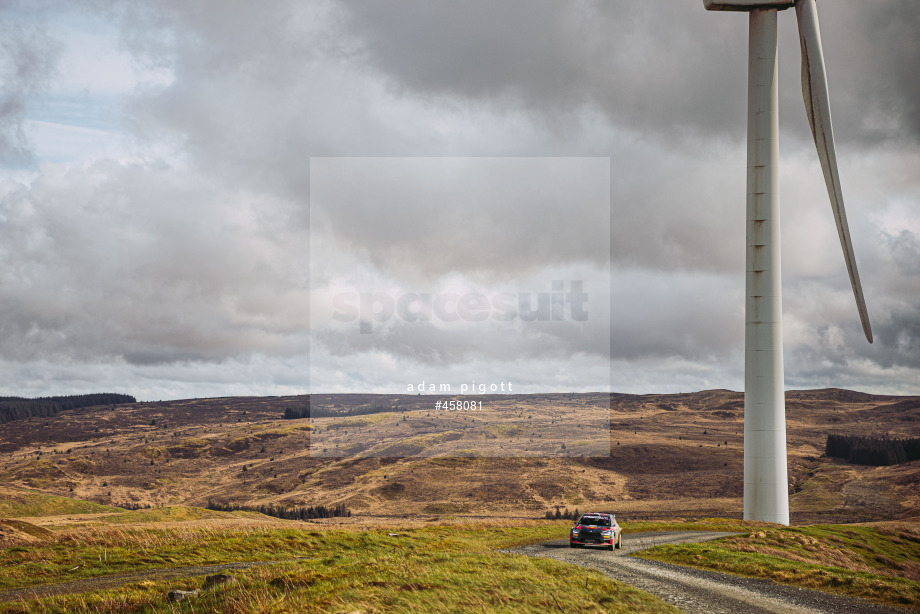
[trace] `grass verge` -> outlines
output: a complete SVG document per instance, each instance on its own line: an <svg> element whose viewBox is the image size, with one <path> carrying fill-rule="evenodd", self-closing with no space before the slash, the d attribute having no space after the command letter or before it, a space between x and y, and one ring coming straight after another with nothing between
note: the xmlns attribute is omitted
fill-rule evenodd
<svg viewBox="0 0 920 614"><path fill-rule="evenodd" d="M634 554L643 558L748 577L770 579L785 584L867 599L900 607L920 608L920 535L915 528L878 528L847 525L817 525L804 527L767 527L748 531L743 535L706 543L658 546Z"/></svg>

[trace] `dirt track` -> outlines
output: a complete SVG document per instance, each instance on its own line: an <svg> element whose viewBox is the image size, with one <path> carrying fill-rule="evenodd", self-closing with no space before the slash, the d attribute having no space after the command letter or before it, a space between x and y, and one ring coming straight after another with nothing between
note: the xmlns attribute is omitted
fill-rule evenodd
<svg viewBox="0 0 920 614"><path fill-rule="evenodd" d="M763 580L753 580L718 573L702 571L626 556L630 553L656 545L707 541L731 535L733 533L689 532L624 533L621 550L614 551L591 549L570 549L567 540L546 542L508 551L530 556L547 557L601 571L610 577L655 595L686 612L706 614L735 613L753 614L772 613L776 614L821 613L873 614L904 614L904 610L894 609L862 600L835 596L820 592L790 587Z"/></svg>

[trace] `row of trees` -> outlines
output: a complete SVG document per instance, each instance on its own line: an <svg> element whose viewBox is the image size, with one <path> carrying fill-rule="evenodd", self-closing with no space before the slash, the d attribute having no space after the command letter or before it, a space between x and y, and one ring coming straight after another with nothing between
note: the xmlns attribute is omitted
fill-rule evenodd
<svg viewBox="0 0 920 614"><path fill-rule="evenodd" d="M299 506L289 507L282 507L273 505L243 506L216 502L209 500L206 506L207 509L219 511L253 511L274 517L291 520L306 520L319 518L350 517L352 512L346 508L344 504L337 504L330 507L322 505L303 507Z"/></svg>
<svg viewBox="0 0 920 614"><path fill-rule="evenodd" d="M855 464L882 466L894 465L920 459L920 438L902 439L897 439L849 435L838 435L834 434L827 437L826 448L826 455L830 457L841 458Z"/></svg>
<svg viewBox="0 0 920 614"><path fill-rule="evenodd" d="M580 518L581 514L577 508L573 511L569 511L567 507L563 512L560 506L555 506L555 512L551 511L547 511L544 518L550 520L556 519L555 520L565 519L574 521Z"/></svg>
<svg viewBox="0 0 920 614"><path fill-rule="evenodd" d="M288 406L285 410L283 416L284 419L292 419L311 418L311 409L309 404L302 406Z"/></svg>
<svg viewBox="0 0 920 614"><path fill-rule="evenodd" d="M0 423L33 417L51 417L61 411L100 405L107 405L127 403L136 403L135 397L129 395L109 393L91 394L33 398L13 397L0 397Z"/></svg>

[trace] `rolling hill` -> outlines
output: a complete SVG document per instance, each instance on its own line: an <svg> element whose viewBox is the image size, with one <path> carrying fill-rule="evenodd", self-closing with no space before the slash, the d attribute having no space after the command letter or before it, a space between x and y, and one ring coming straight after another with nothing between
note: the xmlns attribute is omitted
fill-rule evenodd
<svg viewBox="0 0 920 614"><path fill-rule="evenodd" d="M484 404L477 412L436 412L434 395L315 395L311 397L213 398L79 408L50 417L25 419L4 424L0 436L0 489L6 499L29 492L70 497L105 506L205 505L209 500L244 505L329 505L343 503L357 516L443 516L454 515L539 517L555 507L610 510L627 519L741 515L743 395L723 389L673 395L563 394L468 396ZM920 398L877 396L841 389L787 392L791 503L794 522L883 520L920 515L920 461L889 467L863 467L823 456L826 436L833 433L907 437L920 435ZM283 420L286 408L310 405L354 416ZM27 516L25 507L0 511L0 517Z"/></svg>

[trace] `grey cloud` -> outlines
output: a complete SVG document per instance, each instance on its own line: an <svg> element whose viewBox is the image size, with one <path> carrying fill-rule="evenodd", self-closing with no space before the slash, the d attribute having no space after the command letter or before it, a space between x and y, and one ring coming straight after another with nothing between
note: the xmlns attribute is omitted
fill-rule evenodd
<svg viewBox="0 0 920 614"><path fill-rule="evenodd" d="M920 303L917 299L920 294L920 242L917 231L903 230L894 236L881 232L871 262L876 265L869 271L867 287L876 291L876 296L870 312L872 318L875 341L871 348L863 344L854 344L856 357L867 359L886 368L906 367L915 369L920 368Z"/></svg>
<svg viewBox="0 0 920 614"><path fill-rule="evenodd" d="M65 359L94 360L104 356L122 357L130 363L149 364L197 359L217 360L254 352L271 352L282 355L305 351L306 324L308 320L306 229L290 223L291 208L260 196L216 192L211 186L178 170L103 162L41 177L28 189L11 190L0 202L0 301L5 307L0 327L0 353L6 359L33 360L55 356Z"/></svg>
<svg viewBox="0 0 920 614"><path fill-rule="evenodd" d="M920 276L920 240L917 235L907 230L903 230L897 235L892 237L888 237L888 242L892 260L899 272L905 276L911 276L915 277Z"/></svg>
<svg viewBox="0 0 920 614"><path fill-rule="evenodd" d="M890 314L888 319L875 328L880 350L872 357L875 362L883 367L907 367L916 369L920 368L920 311L915 307L903 306Z"/></svg>
<svg viewBox="0 0 920 614"><path fill-rule="evenodd" d="M210 2L113 2L106 10L116 14L123 30L124 43L139 61L170 69L175 79L167 87L140 91L128 102L126 110L130 126L140 137L154 141L165 138L177 139L184 154L200 171L220 178L224 185L250 188L306 203L309 190L309 156L337 154L382 130L369 122L361 84L348 74L347 60L334 32L329 31L335 20L326 2L216 5ZM357 150L365 154L369 148L364 144Z"/></svg>
<svg viewBox="0 0 920 614"><path fill-rule="evenodd" d="M743 48L744 25L711 19L696 3L669 3L656 6L648 2L588 2L568 3L516 0L500 2L431 3L417 0L392 3L345 3L353 27L365 43L365 60L393 78L395 88L435 96L455 96L488 100L500 107L521 108L565 116L585 104L597 106L615 121L644 131L680 133L701 131L723 133L741 128L743 117L730 83L743 83L744 61L725 61L732 48Z"/></svg>
<svg viewBox="0 0 920 614"><path fill-rule="evenodd" d="M318 331L314 336L314 341L324 346L332 355L342 359L364 353L383 352L392 357L397 357L436 367L449 367L479 361L492 361L498 363L512 363L524 357L540 358L562 365L576 355L587 356L601 365L606 364L610 357L610 349L607 342L605 322L598 322L593 325L579 326L569 323L539 322L511 325L484 322L465 330L443 330L431 325L415 323L392 326L371 335L359 335L354 331L344 332Z"/></svg>
<svg viewBox="0 0 920 614"><path fill-rule="evenodd" d="M743 277L741 270L735 276L695 274L691 272L679 272L668 274L642 270L615 270L612 279L611 355L614 360L639 361L677 357L687 361L712 362L728 360L743 345L744 325L743 302Z"/></svg>
<svg viewBox="0 0 920 614"><path fill-rule="evenodd" d="M395 89L437 97L460 97L544 113L565 115L581 105L596 106L615 122L670 141L685 135L742 139L744 134L746 45L747 27L745 16L735 13L706 13L699 2L592 2L564 3L527 1L443 3L410 0L384 3L361 2L345 3L353 28L364 41L365 61L392 77ZM868 143L908 138L915 143L920 135L920 101L917 70L920 54L915 36L920 18L911 0L888 0L870 3L852 0L821 4L824 42L835 112L844 140ZM781 15L782 117L799 116L790 135L803 142L807 139L799 81L799 51L794 17L790 11Z"/></svg>
<svg viewBox="0 0 920 614"><path fill-rule="evenodd" d="M313 155L408 155L481 154L568 155L612 155L613 258L621 262L666 269L673 266L728 271L736 266L740 246L738 201L743 199L743 164L746 28L744 15L705 12L699 2L536 3L515 0L497 4L432 2L272 4L268 7L235 6L212 15L208 3L160 3L126 7L126 34L137 52L174 67L176 81L161 92L137 97L132 105L137 123L180 135L194 162L227 184L243 184L305 202L309 187L306 157ZM904 102L910 82L912 37L902 38L903 0L887 0L885 6L871 11L861 3L839 2L821 11L841 155L857 153L845 141L904 137L902 111L871 111L881 105L877 95ZM549 136L528 144L508 138L469 147L437 135L437 113L450 117L472 102L474 116L535 117L531 131ZM794 17L788 10L781 18L782 126L814 158L798 82L799 51ZM619 127L604 146L579 146L592 128L578 109L595 107ZM387 217L375 212L354 219L350 234L372 242L376 224L387 224ZM397 116L404 124L380 120L392 106L422 104L434 117ZM898 127L883 137L863 126L880 112ZM393 100L370 84L379 78L380 70L401 99ZM572 116L562 127L538 119L546 114ZM443 225L461 225L458 215L439 211ZM868 79L891 79L885 87L854 86ZM645 239L649 231L658 234L658 242Z"/></svg>
<svg viewBox="0 0 920 614"><path fill-rule="evenodd" d="M617 265L644 269L649 277L635 286L631 304L622 305L612 335L614 352L634 360L673 357L704 362L730 357L742 344L741 309L727 298L743 289L743 203L746 25L744 15L706 13L697 1L675 3L627 2L613 3L330 3L317 15L329 36L310 33L295 40L279 22L292 17L291 5L277 4L262 12L238 6L209 21L204 5L157 5L128 32L154 23L173 34L162 58L175 68L176 82L155 96L135 100L134 110L143 122L182 134L195 162L221 179L302 200L308 187L302 155L382 155L511 152L546 155L584 151L585 110L597 109L613 128L608 144L586 146L593 155L612 155L611 257ZM820 7L837 133L843 156L849 147L916 139L911 109L915 48L904 0L887 0L884 6L847 1ZM496 238L503 240L504 268L526 265L547 218L505 219L499 211L481 216L476 202L429 210L417 207L414 219L388 214L384 203L364 193L374 184L363 177L340 185L354 196L348 207L326 210L333 228L353 249L382 253L381 267L405 266L430 273L451 268L484 269L502 260L492 247ZM467 107L474 117L530 117L531 132L545 135L525 145L495 141L467 149L436 133L437 122L398 116L409 124L386 124L385 112L402 103L450 116ZM781 112L785 143L812 149L800 95L798 44L793 14L781 14ZM725 281L710 280L708 295L686 298L672 287L655 292L656 271L715 273ZM880 295L903 296L903 279L879 276L887 255L865 266L864 276ZM822 327L823 308L798 302L792 263L787 299L808 326ZM804 343L801 350L791 349L790 366L814 360L829 350ZM459 249L463 229L490 241L472 255ZM845 274L821 280L822 293L848 294ZM848 297L835 315L846 331L853 309ZM584 237L559 238L563 249L582 250ZM381 346L398 353L413 346L401 337ZM854 358L879 356L854 343ZM891 306L878 304L874 317L884 321ZM262 33L275 26L278 33L265 47ZM455 230L445 238L451 249L440 249L442 228ZM382 75L389 89L382 92L371 85ZM900 261L911 251L907 243L898 248ZM903 364L904 357L893 356L888 364Z"/></svg>
<svg viewBox="0 0 920 614"><path fill-rule="evenodd" d="M7 165L22 165L31 158L30 144L23 127L22 122L26 115L29 98L42 90L54 73L61 48L60 43L52 38L39 27L7 22L0 24L0 82L2 86L0 93L0 163Z"/></svg>
<svg viewBox="0 0 920 614"><path fill-rule="evenodd" d="M819 387L836 386L890 394L917 394L917 373L920 368L920 313L915 305L900 305L892 308L889 313L879 314L872 323L876 342L872 345L860 341L861 332L858 324L846 323L841 326L825 323L815 323L816 337L812 343L799 345L786 350L787 387Z"/></svg>
<svg viewBox="0 0 920 614"><path fill-rule="evenodd" d="M883 144L888 141L903 141L916 148L920 139L920 43L916 34L920 29L920 12L913 0L878 0L871 2L850 1L844 2L821 2L821 18L827 58L835 123L841 127L837 131L858 144Z"/></svg>
<svg viewBox="0 0 920 614"><path fill-rule="evenodd" d="M552 158L392 159L315 159L312 170L311 207L315 232L332 234L352 252L361 251L387 276L414 275L426 279L453 273L507 277L572 262L606 264L609 252L609 162L605 159Z"/></svg>
<svg viewBox="0 0 920 614"><path fill-rule="evenodd" d="M609 238L615 271L611 349L620 382L639 392L742 385L745 59L747 29L743 15L706 13L698 0L595 2L397 2L219 3L214 2L89 2L121 24L125 44L139 62L168 67L175 79L163 87L136 90L125 105L126 128L147 143L174 147L177 162L102 163L69 171L50 164L29 188L6 183L0 191L0 357L12 379L47 378L60 392L98 388L82 382L131 380L154 396L251 393L260 388L239 383L263 377L275 392L306 381L309 158L313 156L610 156L612 223L591 225L592 211L559 214L560 195L534 194L527 218L484 202L419 203L391 217L368 177L345 178L339 186L353 197L346 208L323 210L330 235L350 247L352 258L376 251L382 272L432 278L445 271L536 275L537 263L577 263L596 258L597 247ZM820 4L841 162L858 170L844 177L846 195L861 195L850 219L878 341L871 347L861 340L844 268L830 270L807 242L825 235L786 207L802 248L786 242L787 374L791 386L888 387L908 392L917 370L917 232L898 228L878 236L869 215L897 198L916 203L916 178L910 165L918 140L917 19L912 0L842 1ZM503 342L487 355L488 330L452 340L439 354L433 331L405 328L375 339L370 354L357 353L353 339L323 338L336 354L318 368L381 387L405 377L405 364L461 369L478 355L486 366L550 382L560 355L606 346L608 338L536 336ZM801 101L794 16L781 15L781 106L784 151L812 148ZM41 36L20 39L47 67L23 76L6 134L13 147L22 107L56 58ZM883 172L875 161L883 145L902 166ZM29 57L9 54L14 76ZM524 368L505 359L536 355ZM821 181L813 150L806 161Z"/></svg>
<svg viewBox="0 0 920 614"><path fill-rule="evenodd" d="M906 230L894 236L879 232L863 253L862 283L865 290L874 337L874 344L866 344L856 313L855 303L847 278L842 275L806 276L790 279L784 287L784 311L800 324L804 323L812 334L787 347L791 374L800 373L803 378L809 373L834 369L857 376L857 365L875 365L879 379L886 377L884 370L894 373L904 369L920 369L920 305L915 298L920 295L920 252L916 235Z"/></svg>
<svg viewBox="0 0 920 614"><path fill-rule="evenodd" d="M264 10L238 6L210 18L206 3L159 3L130 13L127 30L132 37L144 33L159 44L134 42L135 48L174 66L176 81L163 91L133 101L136 122L179 134L194 162L229 184L242 184L304 202L309 189L306 157L313 155L442 155L446 152L545 155L613 155L613 258L654 267L681 266L731 271L737 257L737 201L743 197L743 162L746 25L743 15L707 13L697 2L669 3L666 9L648 2L525 5L519 1L493 4L399 2L395 3L312 3L316 25L297 37L291 31L303 27L305 18L295 6L277 3ZM577 114L564 130L537 121L531 130L550 134L531 146L507 139L467 148L437 134L437 112L451 117L463 100L484 103L477 115ZM783 125L810 149L798 81L798 46L793 15L783 14ZM841 41L855 26L850 21L839 25L836 4L824 32L836 106L847 109L849 76L841 70ZM577 147L591 128L576 111L585 104L597 107L621 127L604 146ZM436 114L413 125L390 123L371 116L415 100ZM377 214L356 220L351 233L367 240L387 217ZM390 100L369 84L378 78L372 70L382 70L402 100ZM858 123L848 111L837 113L838 134L850 139ZM643 231L660 230L662 243L645 241ZM446 209L440 212L443 223L460 224ZM869 63L860 74L885 73ZM871 96L859 95L864 105L873 105ZM576 145L562 143L574 136Z"/></svg>

